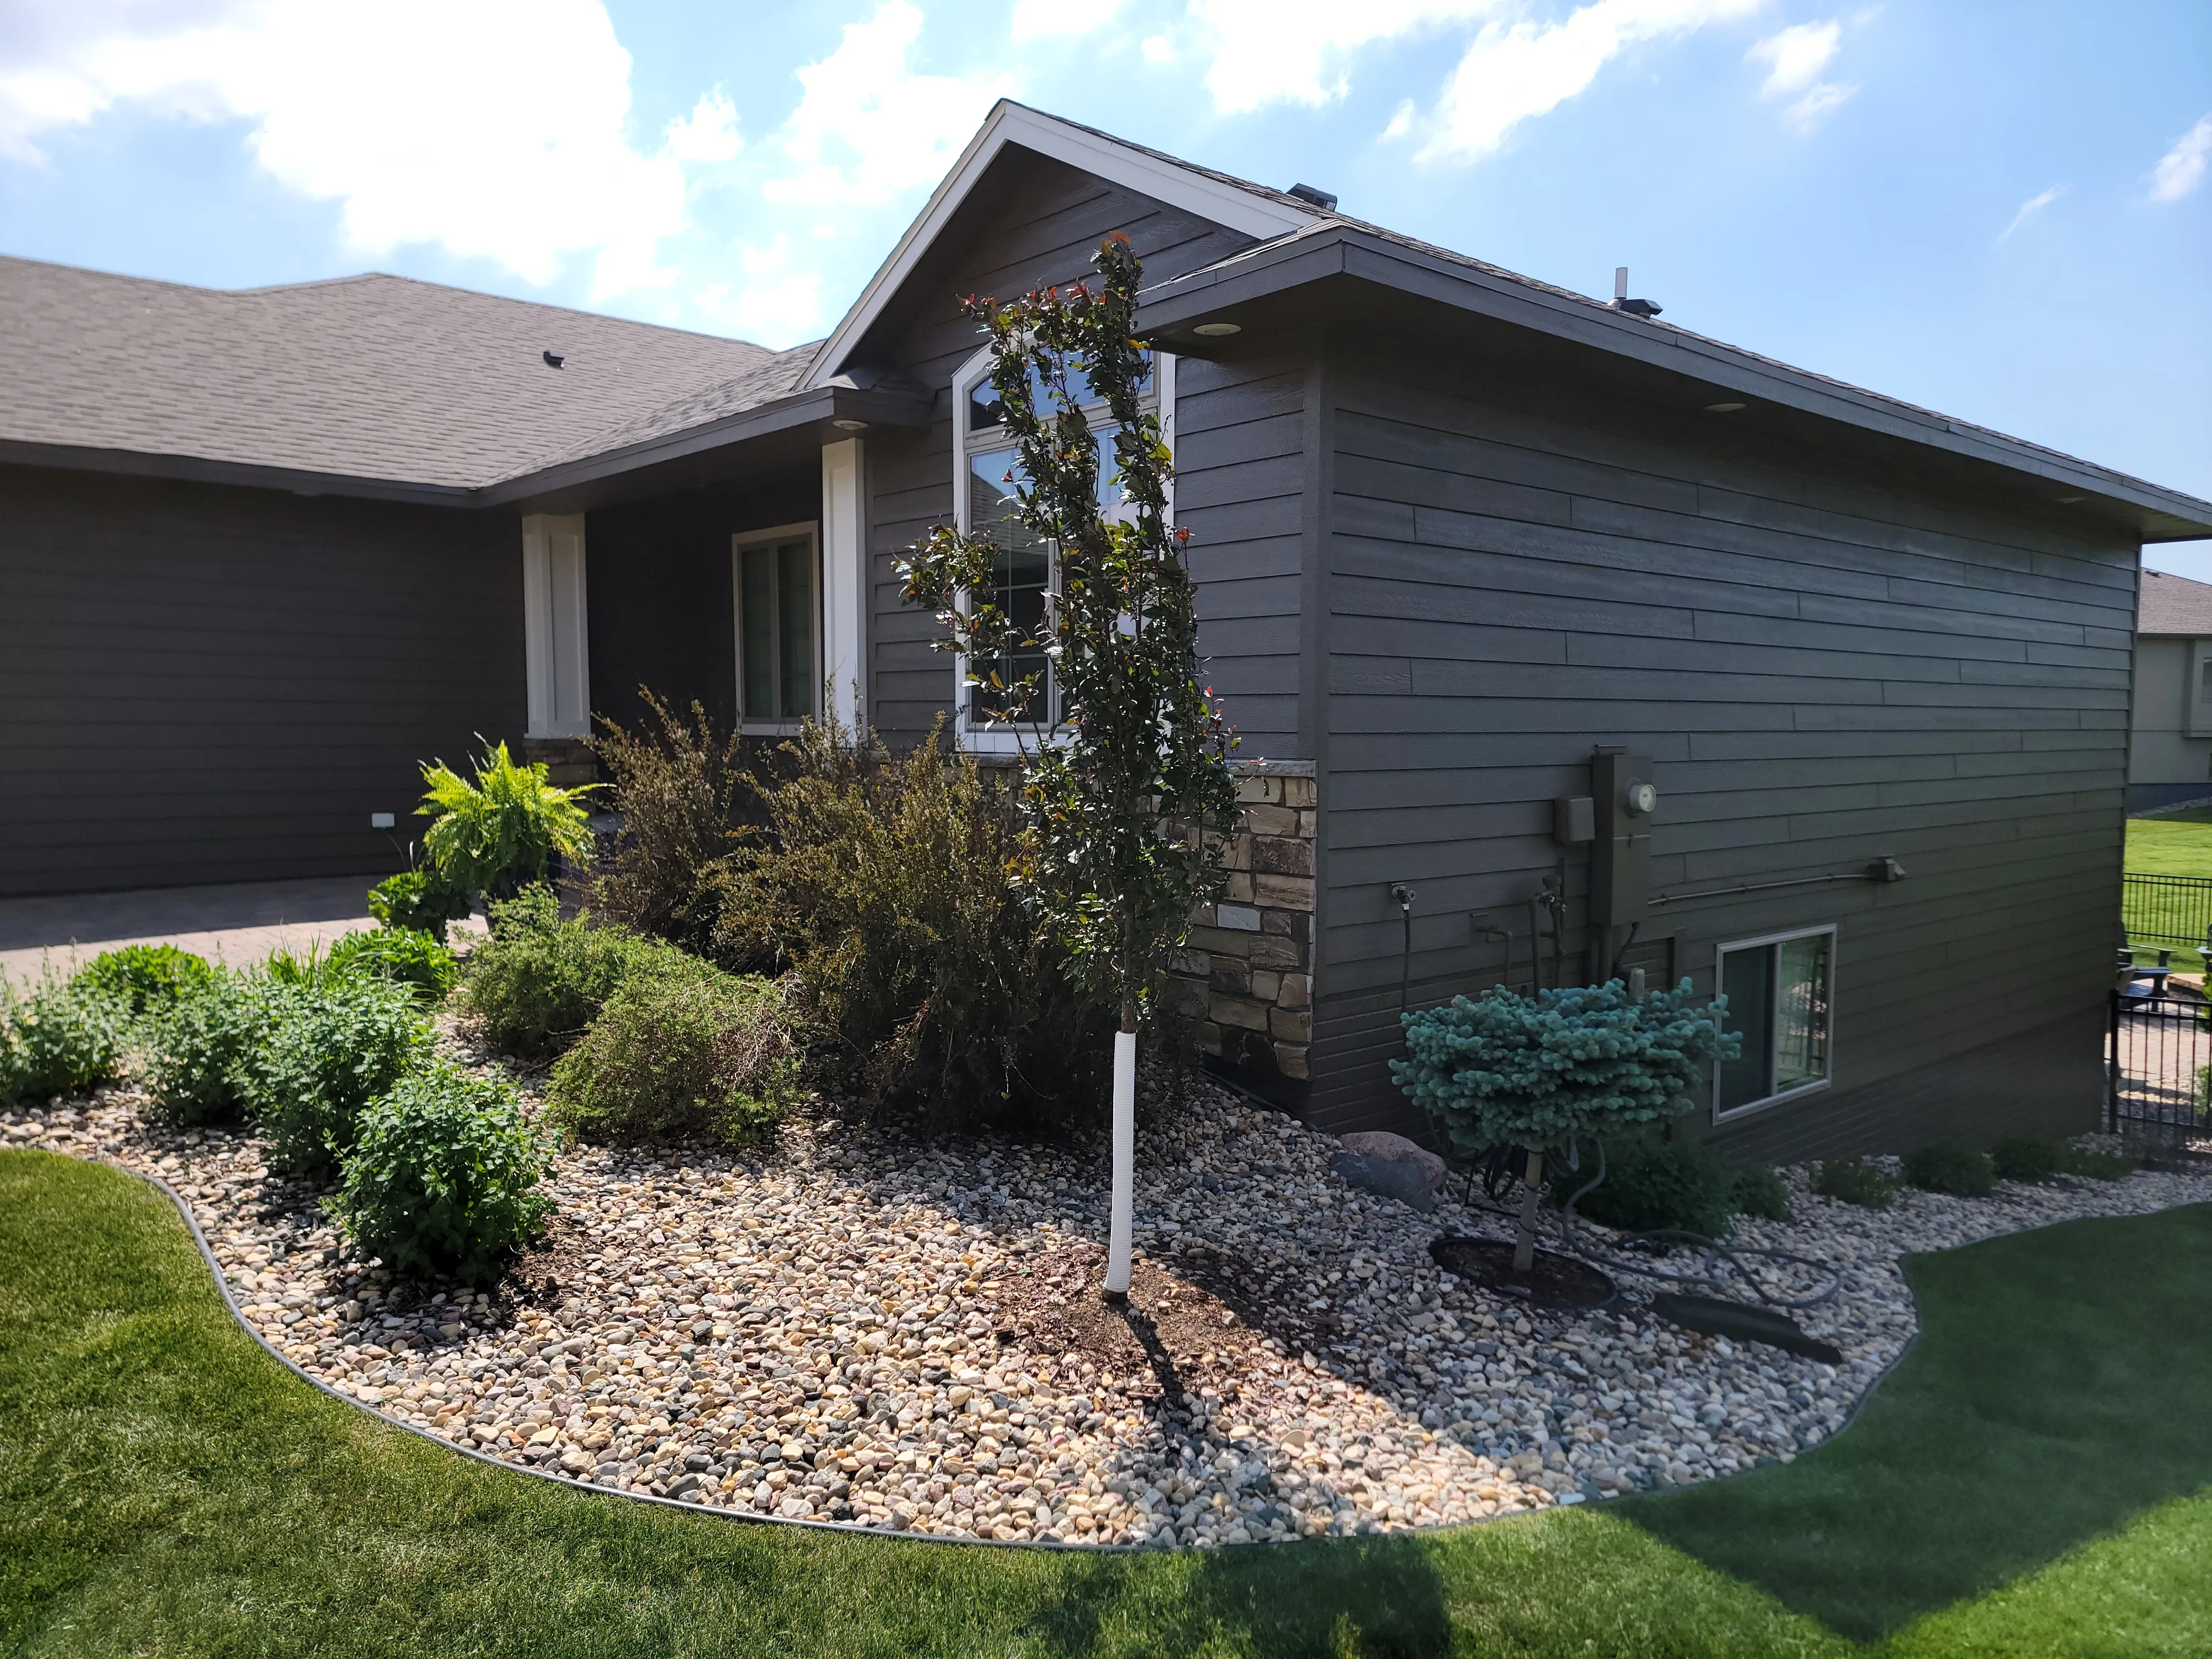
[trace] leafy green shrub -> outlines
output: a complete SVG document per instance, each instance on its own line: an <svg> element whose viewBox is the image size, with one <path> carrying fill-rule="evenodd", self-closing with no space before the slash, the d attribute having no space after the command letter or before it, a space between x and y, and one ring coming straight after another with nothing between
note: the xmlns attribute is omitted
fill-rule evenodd
<svg viewBox="0 0 2212 1659"><path fill-rule="evenodd" d="M730 975L696 962L688 970L639 972L626 981L606 1002L581 1038L556 1066L546 1098L551 1116L572 1133L586 1138L633 1142L705 1134L727 1141L758 1140L769 1134L796 1090L798 1068L779 989L768 981Z"/></svg>
<svg viewBox="0 0 2212 1659"><path fill-rule="evenodd" d="M141 1016L173 1006L186 991L210 982L216 971L204 959L172 945L130 945L102 953L78 971L77 985L124 1006L132 1016Z"/></svg>
<svg viewBox="0 0 2212 1659"><path fill-rule="evenodd" d="M682 957L672 948L579 919L563 921L550 889L534 884L514 900L492 905L493 933L472 949L462 969L459 1005L483 1020L490 1040L501 1050L533 1059L559 1051L574 1041L627 975L654 953Z"/></svg>
<svg viewBox="0 0 2212 1659"><path fill-rule="evenodd" d="M718 737L705 710L695 702L690 726L650 692L640 690L659 730L635 736L604 715L593 750L609 775L611 807L623 821L611 856L592 885L592 910L600 921L703 953L711 949L720 905L716 880L720 860L733 848L738 836L736 814L746 785L737 732Z"/></svg>
<svg viewBox="0 0 2212 1659"><path fill-rule="evenodd" d="M400 927L386 927L346 934L332 945L325 967L329 975L365 975L413 987L421 997L434 1003L442 1000L458 978L459 965L456 955L428 931Z"/></svg>
<svg viewBox="0 0 2212 1659"><path fill-rule="evenodd" d="M257 1060L275 1023L276 986L263 976L220 971L185 992L171 1007L150 1017L143 1028L137 1060L156 1115L179 1126L228 1120L242 1114L253 1087L249 1066Z"/></svg>
<svg viewBox="0 0 2212 1659"><path fill-rule="evenodd" d="M1604 1182L1577 1201L1577 1212L1614 1228L1632 1232L1675 1229L1717 1239L1727 1237L1737 1213L1753 1213L1785 1221L1789 1217L1787 1186L1772 1169L1741 1166L1710 1146L1646 1130L1609 1137L1604 1147L1606 1173ZM1580 1170L1555 1172L1553 1194L1561 1202L1595 1175L1595 1163L1585 1147Z"/></svg>
<svg viewBox="0 0 2212 1659"><path fill-rule="evenodd" d="M386 927L428 933L441 944L447 942L447 923L469 915L468 894L431 867L408 870L388 878L369 890L368 902L371 915Z"/></svg>
<svg viewBox="0 0 2212 1659"><path fill-rule="evenodd" d="M428 1034L410 988L368 977L337 977L315 987L276 987L270 1000L272 1028L258 1052L248 1052L243 1067L246 1107L283 1166L295 1173L320 1179L331 1174L354 1139L361 1112L369 1101L392 1089L422 1051Z"/></svg>
<svg viewBox="0 0 2212 1659"><path fill-rule="evenodd" d="M1060 944L1039 927L1023 901L1017 801L968 756L945 752L940 732L897 759L875 737L811 721L777 756L777 773L760 787L769 830L724 860L714 956L726 968L796 976L791 1000L819 1061L869 1106L920 1104L942 1122L1020 1113L1048 1116L1097 1108L1112 1016L1068 978Z"/></svg>
<svg viewBox="0 0 2212 1659"><path fill-rule="evenodd" d="M1900 1182L1875 1165L1855 1159L1831 1159L1820 1163L1812 1182L1813 1192L1838 1200L1875 1210L1887 1210L1892 1206Z"/></svg>
<svg viewBox="0 0 2212 1659"><path fill-rule="evenodd" d="M1905 1181L1915 1188L1934 1193L1966 1197L1985 1197L1992 1192L1995 1178L1988 1155L1943 1145L1921 1148L1906 1155L1902 1164Z"/></svg>
<svg viewBox="0 0 2212 1659"><path fill-rule="evenodd" d="M1788 1184L1778 1170L1764 1165L1739 1166L1731 1182L1731 1202L1737 1213L1786 1224L1791 1219L1790 1194Z"/></svg>
<svg viewBox="0 0 2212 1659"><path fill-rule="evenodd" d="M330 1205L357 1250L403 1273L425 1278L449 1275L480 1287L495 1282L507 1261L534 1236L552 1204L538 1188L548 1163L546 1151L524 1119L519 1095L509 1083L477 1078L441 1057L410 1073L362 1113L357 1137L344 1158L343 1184Z"/></svg>
<svg viewBox="0 0 2212 1659"><path fill-rule="evenodd" d="M589 862L593 841L581 799L599 785L565 789L552 786L544 763L516 763L503 742L485 747L473 781L464 779L441 761L424 766L425 800L416 812L433 820L425 835L425 848L434 868L447 882L464 893L483 890L489 898L510 898L525 884L544 880L550 855L556 851L579 864Z"/></svg>
<svg viewBox="0 0 2212 1659"><path fill-rule="evenodd" d="M2047 1182L2064 1171L2068 1149L2052 1142L2027 1137L2000 1141L1992 1150L1990 1160L1995 1179L2023 1182Z"/></svg>
<svg viewBox="0 0 2212 1659"><path fill-rule="evenodd" d="M38 985L24 996L6 978L0 978L0 1106L80 1092L114 1075L128 1019L128 1006L93 986L58 976L50 963L44 968Z"/></svg>

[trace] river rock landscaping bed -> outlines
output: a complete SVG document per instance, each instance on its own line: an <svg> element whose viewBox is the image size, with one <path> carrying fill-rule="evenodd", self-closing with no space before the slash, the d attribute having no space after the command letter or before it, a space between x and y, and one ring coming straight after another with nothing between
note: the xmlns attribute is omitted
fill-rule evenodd
<svg viewBox="0 0 2212 1659"><path fill-rule="evenodd" d="M1916 1328L1899 1257L2082 1215L2135 1213L2212 1198L2212 1179L2197 1170L2000 1188L1979 1200L1904 1192L1891 1212L1863 1211L1809 1193L1806 1170L1789 1170L1793 1222L1742 1221L1736 1239L1824 1258L1842 1271L1838 1295L1801 1320L1844 1352L1840 1368L1675 1329L1634 1297L1580 1317L1533 1311L1438 1271L1426 1249L1440 1231L1502 1231L1495 1213L1461 1207L1456 1182L1431 1214L1346 1186L1329 1168L1337 1142L1200 1081L1139 1133L1138 1274L1126 1315L1100 1301L1106 1178L1103 1147L1044 1147L988 1138L929 1141L816 1111L788 1127L773 1151L580 1149L556 1161L551 1231L493 1295L403 1282L347 1257L312 1188L271 1173L261 1142L239 1130L173 1131L146 1120L127 1087L0 1119L0 1144L92 1157L163 1177L191 1206L248 1321L307 1372L396 1421L564 1478L726 1509L946 1536L1096 1543L1221 1544L1466 1522L1788 1460L1835 1432ZM477 1066L499 1064L447 1020L446 1042Z"/></svg>

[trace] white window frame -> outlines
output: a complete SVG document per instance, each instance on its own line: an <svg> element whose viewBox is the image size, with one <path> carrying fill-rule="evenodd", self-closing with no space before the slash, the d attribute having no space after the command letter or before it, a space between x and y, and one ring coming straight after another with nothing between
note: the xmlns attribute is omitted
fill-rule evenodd
<svg viewBox="0 0 2212 1659"><path fill-rule="evenodd" d="M590 735L591 708L589 678L587 564L585 515L532 514L522 518L526 666L526 736L536 739L582 738Z"/></svg>
<svg viewBox="0 0 2212 1659"><path fill-rule="evenodd" d="M1830 924L1798 927L1720 943L1716 948L1714 964L1714 991L1717 997L1724 988L1724 957L1733 952L1776 945L1805 938L1827 937L1827 1025L1823 1058L1826 1075L1723 1111L1720 1104L1721 1066L1716 1061L1712 1083L1712 1121L1717 1122L1733 1121L1805 1097L1832 1086L1837 1038L1835 998L1838 950L1838 925ZM1775 955L1774 982L1770 985L1771 1006L1779 1008L1779 951ZM1771 1085L1773 1058L1769 1058L1768 1081Z"/></svg>
<svg viewBox="0 0 2212 1659"><path fill-rule="evenodd" d="M952 383L953 443L952 477L956 528L963 535L972 533L969 516L969 465L970 454L1010 446L1003 427L971 434L967 422L971 392L989 377L993 355L987 346L955 372ZM964 750L981 754L1018 754L1025 745L1022 732L1006 725L972 724L966 654L954 653L954 729L957 741ZM1175 420L1176 358L1172 353L1153 353L1153 398L1159 417L1163 441L1172 457L1176 447ZM1175 521L1175 489L1172 477L1167 484L1165 524L1172 530ZM1110 416L1091 420L1093 431L1110 424ZM1088 407L1104 416L1103 401ZM1057 563L1054 560L1052 580L1056 586ZM1032 726L1041 738L1050 733Z"/></svg>
<svg viewBox="0 0 2212 1659"><path fill-rule="evenodd" d="M756 718L744 715L745 673L742 554L746 548L805 539L812 575L812 621L817 684L811 692L811 714L819 716L825 665L825 607L820 522L804 521L762 530L738 532L732 537L732 621L735 668L735 707L738 713L738 730L744 734L768 736L787 735L799 731L802 718Z"/></svg>

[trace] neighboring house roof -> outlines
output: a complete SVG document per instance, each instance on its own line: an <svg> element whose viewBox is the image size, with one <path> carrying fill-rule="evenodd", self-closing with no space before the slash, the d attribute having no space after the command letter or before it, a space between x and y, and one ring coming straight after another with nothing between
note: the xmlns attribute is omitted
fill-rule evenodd
<svg viewBox="0 0 2212 1659"><path fill-rule="evenodd" d="M710 407L787 392L813 349L779 354L758 345L380 274L249 290L216 290L0 257L0 347L9 391L0 401L0 441L189 458L303 472L475 489L588 446L594 433L634 430L691 398Z"/></svg>
<svg viewBox="0 0 2212 1659"><path fill-rule="evenodd" d="M2212 637L2212 585L2159 571L2143 570L2140 586L2136 630L2139 635Z"/></svg>

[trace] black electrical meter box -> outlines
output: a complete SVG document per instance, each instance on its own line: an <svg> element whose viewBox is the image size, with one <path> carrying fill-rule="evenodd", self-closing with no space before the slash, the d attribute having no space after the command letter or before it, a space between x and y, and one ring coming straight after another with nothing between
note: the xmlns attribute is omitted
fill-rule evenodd
<svg viewBox="0 0 2212 1659"><path fill-rule="evenodd" d="M1592 760L1592 799L1595 805L1595 835L1591 851L1590 919L1599 927L1626 926L1647 919L1651 824L1659 803L1650 760L1620 746L1600 746Z"/></svg>

